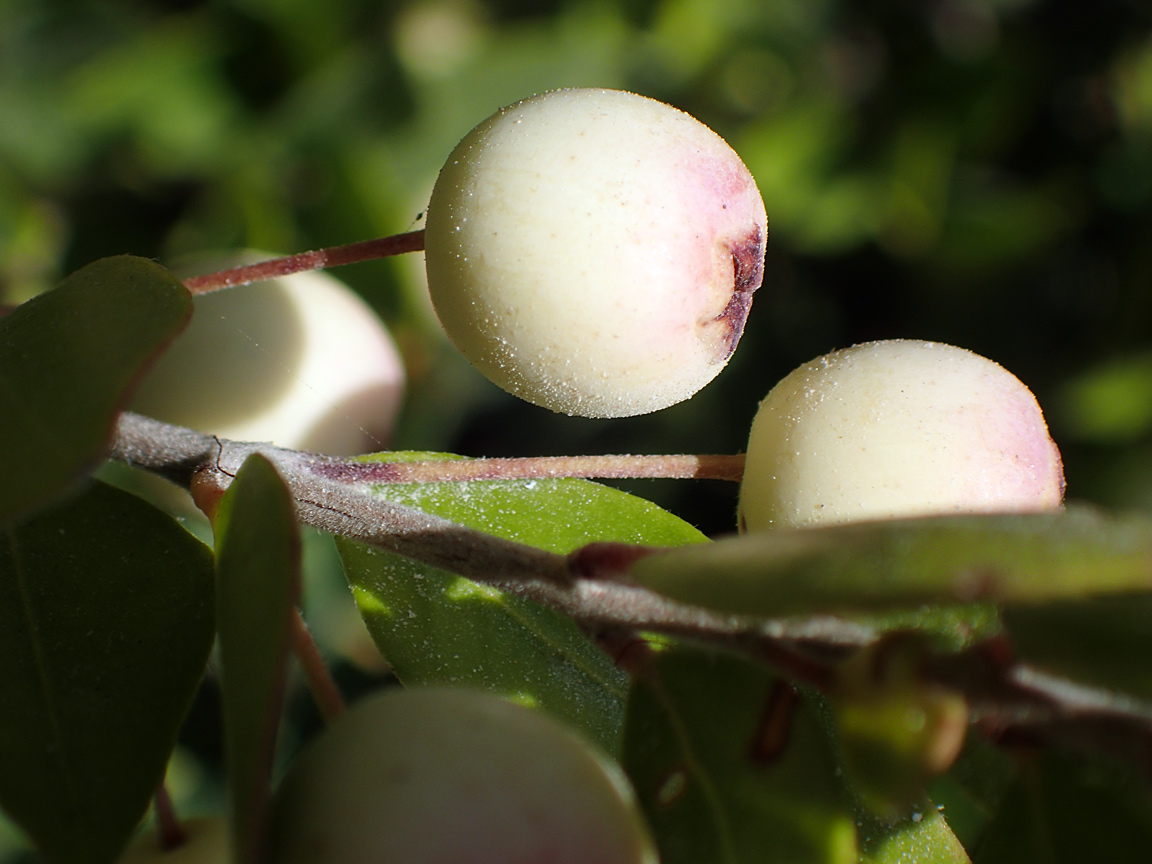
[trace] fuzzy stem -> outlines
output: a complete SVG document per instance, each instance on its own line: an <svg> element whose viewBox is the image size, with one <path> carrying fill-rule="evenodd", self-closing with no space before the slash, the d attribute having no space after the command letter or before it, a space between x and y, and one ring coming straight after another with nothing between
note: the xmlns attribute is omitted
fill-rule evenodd
<svg viewBox="0 0 1152 864"><path fill-rule="evenodd" d="M294 608L290 623L290 637L293 650L300 664L317 705L325 721L329 724L344 712L344 700L299 610Z"/></svg>
<svg viewBox="0 0 1152 864"><path fill-rule="evenodd" d="M392 236L322 249L237 267L184 280L185 287L194 294L204 293L303 272L371 260L424 249L424 230L418 230Z"/></svg>
<svg viewBox="0 0 1152 864"><path fill-rule="evenodd" d="M346 482L377 483L420 483L485 480L580 478L639 479L644 478L685 479L713 479L739 482L743 473L744 455L610 455L439 460L412 462L341 462L317 467L326 476Z"/></svg>
<svg viewBox="0 0 1152 864"><path fill-rule="evenodd" d="M593 634L609 633L614 644L623 644L629 633L653 632L733 651L769 664L791 681L831 693L839 681L838 664L860 648L886 638L868 625L838 618L780 619L731 616L674 601L627 580L632 563L647 555L677 554L672 550L617 543L592 543L564 556L490 535L382 499L329 475L334 459L263 445L232 442L125 413L118 424L112 457L189 486L194 476L225 489L247 455L258 451L273 461L293 492L301 522L432 565L537 602L562 613ZM958 653L931 656L918 676L921 684L942 686L965 697L976 726L996 741L1072 745L1147 765L1152 731L1152 712L1146 702L1050 675L1014 660L1010 644L1002 639L986 640Z"/></svg>

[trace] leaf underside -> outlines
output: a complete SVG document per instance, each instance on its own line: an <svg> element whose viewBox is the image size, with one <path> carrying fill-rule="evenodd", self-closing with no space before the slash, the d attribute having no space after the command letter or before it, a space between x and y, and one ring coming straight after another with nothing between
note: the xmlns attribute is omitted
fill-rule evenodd
<svg viewBox="0 0 1152 864"><path fill-rule="evenodd" d="M107 864L117 857L160 783L179 728L201 678L213 640L213 568L211 552L160 511L126 493L95 482L83 494L0 533L0 805L29 834L47 861L63 864Z"/></svg>
<svg viewBox="0 0 1152 864"><path fill-rule="evenodd" d="M300 594L300 539L292 497L273 465L259 454L247 458L221 501L215 522L219 659L225 740L225 761L231 804L231 825L238 861L246 863L261 860L267 800L270 794L271 770L285 689L290 621Z"/></svg>
<svg viewBox="0 0 1152 864"><path fill-rule="evenodd" d="M934 517L813 528L766 531L718 541L704 548L675 550L639 560L630 572L638 582L678 600L733 613L774 617L914 609L924 604L953 605L983 601L1010 604L1043 604L1087 596L1152 590L1152 518L1144 515L1112 516L1088 507L1070 507L1064 511L1040 514Z"/></svg>
<svg viewBox="0 0 1152 864"><path fill-rule="evenodd" d="M448 683L477 686L541 708L568 721L609 752L617 752L628 678L564 615L519 598L392 554L337 538L348 580L373 638L401 681L409 684ZM677 545L702 542L706 538L688 524L645 500L584 480L516 481L378 485L375 494L492 534L563 554L594 540ZM427 453L392 453L386 459L459 458Z"/></svg>
<svg viewBox="0 0 1152 864"><path fill-rule="evenodd" d="M0 524L12 521L57 498L104 457L118 411L126 404L132 389L152 359L184 328L192 312L191 296L178 280L154 261L127 256L98 260L68 277L58 287L28 301L0 320L0 452L5 454L5 468L0 473Z"/></svg>

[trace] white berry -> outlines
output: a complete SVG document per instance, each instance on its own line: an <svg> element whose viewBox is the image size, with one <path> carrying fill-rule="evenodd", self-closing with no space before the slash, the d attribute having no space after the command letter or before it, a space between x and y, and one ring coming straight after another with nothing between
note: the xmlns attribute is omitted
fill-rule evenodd
<svg viewBox="0 0 1152 864"><path fill-rule="evenodd" d="M552 864L655 864L656 857L626 780L618 768L546 715L483 693L459 689L433 688L409 691L390 690L358 702L296 759L274 797L269 864L364 864L386 861L407 864L548 862Z"/></svg>
<svg viewBox="0 0 1152 864"><path fill-rule="evenodd" d="M399 409L406 378L401 358L385 326L369 306L347 286L327 273L309 272L195 297L195 314L187 329L158 361L138 389L132 409L156 418L236 440L265 441L286 447L344 456L384 447Z"/></svg>
<svg viewBox="0 0 1152 864"><path fill-rule="evenodd" d="M925 341L895 340L863 344L818 358L787 375L763 400L752 425L740 498L740 525L747 530L827 524L860 520L967 512L1033 511L1060 507L1064 488L1062 462L1035 398L1024 384L996 363L964 349Z"/></svg>
<svg viewBox="0 0 1152 864"><path fill-rule="evenodd" d="M434 307L452 343L490 380L521 398L559 412L590 417L626 416L655 411L688 398L720 373L739 340L754 291L761 284L768 227L763 202L750 173L733 150L713 131L679 109L635 94L612 90L574 89L545 93L501 110L471 131L453 151L440 173L428 206L425 243L428 283Z"/></svg>

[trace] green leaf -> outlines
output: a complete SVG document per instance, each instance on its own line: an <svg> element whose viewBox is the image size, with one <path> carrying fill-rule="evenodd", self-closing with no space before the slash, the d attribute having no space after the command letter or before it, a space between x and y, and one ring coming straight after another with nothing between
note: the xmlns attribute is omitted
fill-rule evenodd
<svg viewBox="0 0 1152 864"><path fill-rule="evenodd" d="M1068 756L1049 752L1023 763L1018 780L1009 787L992 822L975 851L975 864L1081 864L1098 861L1118 864L1147 862L1152 848L1152 803L1145 782L1104 763L1081 762Z"/></svg>
<svg viewBox="0 0 1152 864"><path fill-rule="evenodd" d="M1152 593L1091 598L1029 607L1006 607L1001 614L1005 629L1020 660L1083 683L1120 691L1145 699L1152 699Z"/></svg>
<svg viewBox="0 0 1152 864"><path fill-rule="evenodd" d="M28 301L0 321L0 445L7 463L0 475L0 525L51 502L101 459L109 443L117 411L125 405L131 389L149 362L186 325L192 310L191 297L178 280L155 262L122 255L97 261L72 274L58 287Z"/></svg>
<svg viewBox="0 0 1152 864"><path fill-rule="evenodd" d="M266 811L278 725L284 697L291 621L300 593L300 540L292 497L273 465L258 453L246 459L222 500L215 521L217 556L217 614L224 725L225 760L232 816L233 847L237 861L248 864L262 860Z"/></svg>
<svg viewBox="0 0 1152 864"><path fill-rule="evenodd" d="M967 737L964 748L956 762L946 774L934 781L929 789L929 797L943 807L947 817L948 826L968 849L973 849L998 809L1005 793L1017 776L1016 762L1009 753L993 744L982 735L972 734Z"/></svg>
<svg viewBox="0 0 1152 864"><path fill-rule="evenodd" d="M1064 511L1044 514L936 517L872 522L821 528L771 530L727 539L699 548L677 550L641 559L629 571L637 582L677 600L740 614L770 616L808 615L915 607L924 604L959 604L980 600L1031 603L1152 588L1152 518L1138 515L1110 516L1083 506Z"/></svg>
<svg viewBox="0 0 1152 864"><path fill-rule="evenodd" d="M401 557L338 538L338 545L349 582L372 636L400 679L406 683L468 683L541 708L575 725L608 752L617 752L628 678L567 617L531 602ZM647 501L584 480L515 481L377 485L374 492L390 501L412 506L486 532L563 554L594 540L677 545L704 541L699 531ZM402 453L372 457L381 460L456 458L436 454Z"/></svg>
<svg viewBox="0 0 1152 864"><path fill-rule="evenodd" d="M930 644L939 652L958 652L983 640L998 635L1002 630L999 606L993 603L970 603L965 605L921 606L891 609L871 614L862 613L845 616L857 624L870 627L879 633L904 632L914 630L920 635L930 639Z"/></svg>
<svg viewBox="0 0 1152 864"><path fill-rule="evenodd" d="M969 856L940 812L927 801L925 806L892 825L862 814L857 817L858 836L861 848L859 864L906 864L911 861L917 864L969 864Z"/></svg>
<svg viewBox="0 0 1152 864"><path fill-rule="evenodd" d="M909 762L908 756L915 755L917 739L923 740L915 729L882 728L907 726L907 718L894 718L882 709L900 700L910 668L885 670L872 698L882 707L869 718L858 716L865 724L845 722L843 697L869 699L866 689L842 679L836 684L837 701L816 692L807 694L826 733L832 738L838 759L837 773L845 798L854 811L860 864L968 864L969 860L965 847L922 787L931 771L924 771L923 752ZM861 732L872 732L872 767L860 763ZM930 714L936 694L924 692L927 702L912 708ZM866 655L860 655L847 662L853 666L879 665ZM862 713L868 706L857 703L856 709ZM925 728L932 725L931 717L925 716ZM963 739L964 728L953 729ZM879 801L883 815L878 815L876 805Z"/></svg>
<svg viewBox="0 0 1152 864"><path fill-rule="evenodd" d="M846 778L864 806L883 819L891 821L909 813L924 794L927 783L946 769L958 753L967 731L968 717L967 707L959 695L925 686L882 685L874 686L870 692L861 689L850 695L838 695L833 704L837 734Z"/></svg>
<svg viewBox="0 0 1152 864"><path fill-rule="evenodd" d="M821 721L806 699L764 668L734 657L677 649L661 655L638 678L630 695L625 729L624 762L657 839L663 864L744 864L805 864L811 862L854 864L857 859L855 819L837 776L834 755Z"/></svg>
<svg viewBox="0 0 1152 864"><path fill-rule="evenodd" d="M213 573L211 552L162 512L126 493L95 482L83 495L42 513L22 525L2 529L0 548L0 803L53 864L106 864L117 857L161 781L180 726L204 670L213 637Z"/></svg>

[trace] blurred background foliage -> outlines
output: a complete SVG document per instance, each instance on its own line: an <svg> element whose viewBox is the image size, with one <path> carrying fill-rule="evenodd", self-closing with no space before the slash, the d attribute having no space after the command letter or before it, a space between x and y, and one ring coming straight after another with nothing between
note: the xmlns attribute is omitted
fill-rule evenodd
<svg viewBox="0 0 1152 864"><path fill-rule="evenodd" d="M1152 420L1152 9L1136 0L946 0L885 3L824 0L433 0L403 3L372 0L0 0L0 295L10 303L24 299L95 258L127 251L173 263L186 256L249 247L288 253L416 228L437 169L457 139L497 107L542 90L567 86L620 86L668 101L700 117L732 142L757 177L773 224L768 270L739 353L719 380L690 402L648 417L609 422L560 418L496 392L446 349L423 297L419 256L337 270L381 312L402 343L413 383L405 420L389 445L487 455L631 451L736 451L758 400L793 366L831 349L878 337L928 338L965 346L1000 361L1036 390L1066 457L1071 495L1117 505L1152 504ZM649 492L711 532L731 526L731 489L650 486Z"/></svg>
<svg viewBox="0 0 1152 864"><path fill-rule="evenodd" d="M407 410L389 446L493 456L601 452L734 452L742 449L757 401L794 366L835 348L875 338L925 338L961 345L998 360L1034 388L1065 457L1070 496L1116 506L1152 507L1152 7L1138 0L517 0L0 0L0 302L20 302L95 258L128 252L174 263L188 256L250 247L288 253L417 228L436 172L458 138L498 107L542 90L571 86L625 87L693 112L730 141L758 179L772 223L767 273L738 353L718 380L688 403L642 418L597 422L556 416L502 394L458 359L439 334L423 293L420 255L336 270L382 314L402 346L411 379ZM735 491L722 483L631 485L713 534L733 527Z"/></svg>

